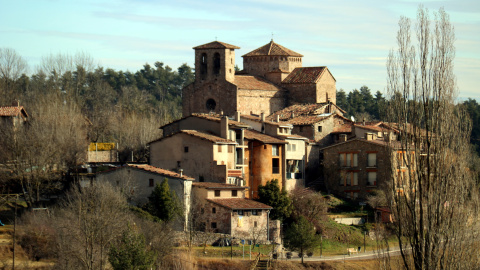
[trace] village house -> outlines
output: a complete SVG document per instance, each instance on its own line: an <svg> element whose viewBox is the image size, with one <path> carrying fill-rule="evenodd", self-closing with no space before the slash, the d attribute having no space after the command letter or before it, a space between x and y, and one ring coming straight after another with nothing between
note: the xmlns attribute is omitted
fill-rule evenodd
<svg viewBox="0 0 480 270"><path fill-rule="evenodd" d="M1 127L3 129L8 128L12 128L14 129L20 125L26 123L29 117L23 106L18 105L16 106L4 106L0 107L0 111Z"/></svg>
<svg viewBox="0 0 480 270"><path fill-rule="evenodd" d="M228 234L234 238L238 238L259 241L263 241L267 240L267 233L271 233L270 239L274 239L272 234L279 233L275 226L279 227L278 222L273 222L269 221L269 213L272 207L256 201L246 198L248 188L227 184L204 182L193 182L193 196L195 203L192 207L192 212L197 229L206 232Z"/></svg>
<svg viewBox="0 0 480 270"><path fill-rule="evenodd" d="M181 168L187 174L193 177L200 182L212 182L232 184L240 186L246 186L250 188L247 197L256 198L258 187L273 179L278 179L280 186L290 190L298 186L304 187L303 174L305 147L305 138L289 134L292 125L283 126L278 123L269 123L263 128L277 136L271 136L253 129L247 129L251 126L239 121L241 116L238 112L235 119L213 114L193 114L161 127L164 132L164 137L150 143L151 165L177 171Z"/></svg>
<svg viewBox="0 0 480 270"><path fill-rule="evenodd" d="M171 191L175 193L184 212L184 217L178 222L185 230L189 224L187 224L191 203L192 182L196 179L185 175L182 172L178 173L145 164L126 164L126 165L109 170L97 173L95 176L97 182L107 182L114 186L122 190L131 204L141 207L147 203L149 197L157 184L167 180Z"/></svg>

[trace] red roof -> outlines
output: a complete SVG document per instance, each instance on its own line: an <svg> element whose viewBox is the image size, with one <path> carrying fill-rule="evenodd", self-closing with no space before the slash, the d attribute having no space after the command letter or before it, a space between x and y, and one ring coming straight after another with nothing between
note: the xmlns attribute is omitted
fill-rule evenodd
<svg viewBox="0 0 480 270"><path fill-rule="evenodd" d="M205 119L216 122L221 122L221 118L222 116L218 114L210 114L196 113L192 113L191 117L192 116ZM249 126L244 123L239 122L231 119L229 117L228 121L229 125L242 126Z"/></svg>
<svg viewBox="0 0 480 270"><path fill-rule="evenodd" d="M252 200L244 198L228 198L224 199L208 199L206 200L216 204L232 210L240 209L244 210L255 209L272 209L272 207L262 203Z"/></svg>
<svg viewBox="0 0 480 270"><path fill-rule="evenodd" d="M281 82L286 84L295 83L316 83L326 70L329 70L324 66L320 67L306 67L296 68Z"/></svg>
<svg viewBox="0 0 480 270"><path fill-rule="evenodd" d="M272 83L260 77L249 75L235 75L235 79L234 83L239 89L256 90L261 90L278 91L283 90L283 89Z"/></svg>
<svg viewBox="0 0 480 270"><path fill-rule="evenodd" d="M267 124L279 126L283 126L285 127L290 126L291 128L291 124L289 124L285 122L277 122L273 121L270 117L270 119L265 121L264 123ZM241 118L245 118L245 119L253 121L262 123L261 118L261 117L253 115L243 114L245 115L241 115Z"/></svg>
<svg viewBox="0 0 480 270"><path fill-rule="evenodd" d="M180 176L178 173L164 169L146 164L127 164L127 165L120 167L115 168L111 170L100 172L99 173L99 174L104 173L106 173L114 171L125 168L132 168L137 169L148 172L158 174L163 176L177 178L187 180L194 180L194 178L184 175Z"/></svg>
<svg viewBox="0 0 480 270"><path fill-rule="evenodd" d="M332 115L324 116L317 115L307 116L299 116L286 121L286 122L291 124L294 125L310 125L324 120L333 115L331 114Z"/></svg>
<svg viewBox="0 0 480 270"><path fill-rule="evenodd" d="M28 116L23 106L6 106L4 107L0 107L0 116L8 117L12 117L17 116L22 113L22 110L25 116Z"/></svg>
<svg viewBox="0 0 480 270"><path fill-rule="evenodd" d="M286 142L284 140L271 136L264 134L254 130L245 130L244 133L244 138L248 140L256 140L266 144L286 144Z"/></svg>
<svg viewBox="0 0 480 270"><path fill-rule="evenodd" d="M332 134L333 133L351 133L352 131L352 125L351 123L347 123L339 126L334 127Z"/></svg>
<svg viewBox="0 0 480 270"><path fill-rule="evenodd" d="M223 183L207 182L193 182L192 185L196 187L199 187L209 189L244 189L249 188L244 186L240 186L229 184Z"/></svg>
<svg viewBox="0 0 480 270"><path fill-rule="evenodd" d="M282 46L276 43L275 43L272 38L271 42L246 54L241 57L256 56L287 56L302 57L304 56L300 54Z"/></svg>
<svg viewBox="0 0 480 270"><path fill-rule="evenodd" d="M182 133L197 137L202 139L210 141L216 143L222 143L235 144L236 142L213 135L202 131L192 130L182 130L177 133Z"/></svg>
<svg viewBox="0 0 480 270"><path fill-rule="evenodd" d="M267 117L268 120L272 120L276 118L277 115L279 115L280 120L285 121L298 116L316 115L320 115L324 113L328 110L327 106L331 106L335 107L331 111L337 109L343 113L346 112L334 104L330 103L314 103L312 104L295 104L278 111ZM346 119L349 121L351 120Z"/></svg>
<svg viewBox="0 0 480 270"><path fill-rule="evenodd" d="M194 47L192 48L195 49L240 49L240 47L222 42L217 41L213 41L215 42L212 42Z"/></svg>

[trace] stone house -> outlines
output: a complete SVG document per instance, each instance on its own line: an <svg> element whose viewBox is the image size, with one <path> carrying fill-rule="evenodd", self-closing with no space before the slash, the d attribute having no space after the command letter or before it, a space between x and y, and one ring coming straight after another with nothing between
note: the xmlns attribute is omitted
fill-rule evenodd
<svg viewBox="0 0 480 270"><path fill-rule="evenodd" d="M192 212L195 216L195 221L197 229L213 233L217 233L228 234L235 238L250 239L254 238L258 241L263 241L267 240L267 234L269 231L269 213L272 207L256 201L246 198L247 188L233 185L207 182L193 182L193 197L196 205L192 207Z"/></svg>
<svg viewBox="0 0 480 270"><path fill-rule="evenodd" d="M357 138L337 143L320 149L323 154L323 167L325 183L328 190L340 196L352 199L366 199L369 193L376 190L383 185L391 180L390 174L392 167L391 168L390 156L393 150L385 140L374 137L372 133L364 138Z"/></svg>
<svg viewBox="0 0 480 270"><path fill-rule="evenodd" d="M242 56L244 71L235 72L235 49L241 49L233 45L217 41L194 47L195 53L195 81L183 89L182 101L183 105L183 115L187 116L193 113L222 113L232 116L237 112L244 114L258 114L263 113L269 115L295 103L336 103L336 81L327 67L302 67L302 55L280 45L272 41L271 42Z"/></svg>
<svg viewBox="0 0 480 270"><path fill-rule="evenodd" d="M97 173L95 176L97 182L109 182L112 186L120 188L126 194L129 201L132 205L142 206L148 202L148 198L153 191L156 185L161 183L167 180L171 191L174 191L184 212L184 218L178 222L186 229L187 227L187 218L190 212L191 200L192 183L195 179L179 173L174 172L157 167L145 164L128 164L123 166Z"/></svg>
<svg viewBox="0 0 480 270"><path fill-rule="evenodd" d="M299 188L305 187L305 171L307 142L307 138L297 135L291 133L294 126L288 123L279 121L278 117L273 121L266 121L263 112L260 116L250 115L240 115L241 121L251 126L254 130L284 141L286 143L285 147L285 157L282 161L285 172L282 180L278 179L281 184L287 191L291 191L298 187Z"/></svg>
<svg viewBox="0 0 480 270"><path fill-rule="evenodd" d="M0 114L1 124L2 124L1 128L14 128L18 126L27 122L29 116L23 106L6 106L0 107Z"/></svg>

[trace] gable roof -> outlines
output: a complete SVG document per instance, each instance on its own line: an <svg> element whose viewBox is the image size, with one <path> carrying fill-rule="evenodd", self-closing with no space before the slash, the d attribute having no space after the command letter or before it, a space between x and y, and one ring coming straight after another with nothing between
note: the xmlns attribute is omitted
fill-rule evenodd
<svg viewBox="0 0 480 270"><path fill-rule="evenodd" d="M258 56L287 56L302 57L304 56L300 54L282 46L276 43L275 43L272 38L271 42L244 55L241 57Z"/></svg>
<svg viewBox="0 0 480 270"><path fill-rule="evenodd" d="M278 111L265 118L271 120L275 119L278 114L281 121L286 121L295 117L300 116L321 115L324 110L321 110L328 106L333 106L337 109L343 113L347 113L335 104L331 103L312 103L308 104L295 104ZM337 114L339 116L349 121L348 119L341 116Z"/></svg>
<svg viewBox="0 0 480 270"><path fill-rule="evenodd" d="M284 140L271 136L264 134L254 130L248 129L246 130L244 130L244 138L250 140L256 140L266 144L288 144Z"/></svg>
<svg viewBox="0 0 480 270"><path fill-rule="evenodd" d="M135 169L151 173L156 174L167 177L176 178L186 180L196 180L193 178L185 175L181 175L175 172L164 169L146 164L126 164L126 165L119 167L114 168L110 170L99 172L97 173L99 174L108 173L127 168Z"/></svg>
<svg viewBox="0 0 480 270"><path fill-rule="evenodd" d="M244 186L240 186L229 184L223 183L205 182L194 182L191 184L195 187L198 187L208 189L248 189L248 187Z"/></svg>
<svg viewBox="0 0 480 270"><path fill-rule="evenodd" d="M161 129L172 124L179 122L187 118L194 117L200 118L220 123L221 122L221 118L222 116L218 114L212 114L196 113L192 113L192 114L173 121L162 126L159 128ZM233 120L229 118L229 122L228 120L229 126L249 127L247 124Z"/></svg>
<svg viewBox="0 0 480 270"><path fill-rule="evenodd" d="M235 75L235 79L234 83L239 89L256 90L262 90L277 91L282 90L284 89L263 78L251 75Z"/></svg>
<svg viewBox="0 0 480 270"><path fill-rule="evenodd" d="M252 200L244 198L227 198L225 199L207 199L207 201L211 202L229 209L234 210L241 210L262 209L273 209L272 207L262 203Z"/></svg>
<svg viewBox="0 0 480 270"><path fill-rule="evenodd" d="M178 134L184 134L197 138L219 144L236 144L236 142L205 132L196 130L181 130L179 131L150 142L147 144L151 144L173 136L176 136Z"/></svg>
<svg viewBox="0 0 480 270"><path fill-rule="evenodd" d="M263 123L270 125L285 127L292 127L292 125L288 123L284 122L278 122L271 120L267 120L264 122L262 122L261 117L259 116L253 115L243 114L239 116L244 119L260 123Z"/></svg>
<svg viewBox="0 0 480 270"><path fill-rule="evenodd" d="M197 49L240 49L240 47L226 43L217 41L214 41L212 42L194 47L192 48L196 50Z"/></svg>
<svg viewBox="0 0 480 270"><path fill-rule="evenodd" d="M282 82L284 84L292 84L311 83L315 83L319 80L321 76L327 72L331 74L326 66L322 66L320 67L298 67L293 70ZM333 76L331 77L335 80Z"/></svg>
<svg viewBox="0 0 480 270"><path fill-rule="evenodd" d="M5 107L0 107L0 116L3 117L12 117L17 116L20 114L22 114L26 117L28 117L28 115L25 110L23 106L3 106Z"/></svg>

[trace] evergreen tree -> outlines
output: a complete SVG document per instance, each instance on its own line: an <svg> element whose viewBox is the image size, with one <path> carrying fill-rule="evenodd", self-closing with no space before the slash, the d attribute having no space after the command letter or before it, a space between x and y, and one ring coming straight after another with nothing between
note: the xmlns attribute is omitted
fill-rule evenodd
<svg viewBox="0 0 480 270"><path fill-rule="evenodd" d="M167 222L172 221L180 214L180 208L176 194L172 191L171 193L169 186L168 181L169 180L165 178L163 182L159 185L158 182L149 198L149 202L147 207L149 212L153 215L156 216L162 220Z"/></svg>
<svg viewBox="0 0 480 270"><path fill-rule="evenodd" d="M284 236L285 245L289 250L297 251L305 256L305 252L313 249L317 246L319 242L319 238L316 234L313 224L308 221L304 216L300 216L297 221L290 224L287 228L285 232L285 238ZM302 257L302 265L303 263L303 256Z"/></svg>
<svg viewBox="0 0 480 270"><path fill-rule="evenodd" d="M285 190L280 190L277 178L267 182L264 186L260 185L258 188L259 201L274 208L270 214L270 218L280 220L284 220L290 216L293 210L292 202Z"/></svg>
<svg viewBox="0 0 480 270"><path fill-rule="evenodd" d="M109 256L109 261L113 268L113 269L118 270L128 269L135 270L144 270L151 269L155 261L155 253L152 251L148 251L145 243L145 239L143 234L136 233L130 226L125 230L120 241L116 245L112 245L110 249Z"/></svg>
<svg viewBox="0 0 480 270"><path fill-rule="evenodd" d="M342 109L348 112L349 108L345 91L342 89L341 89L337 91L336 96L336 105L338 106Z"/></svg>

